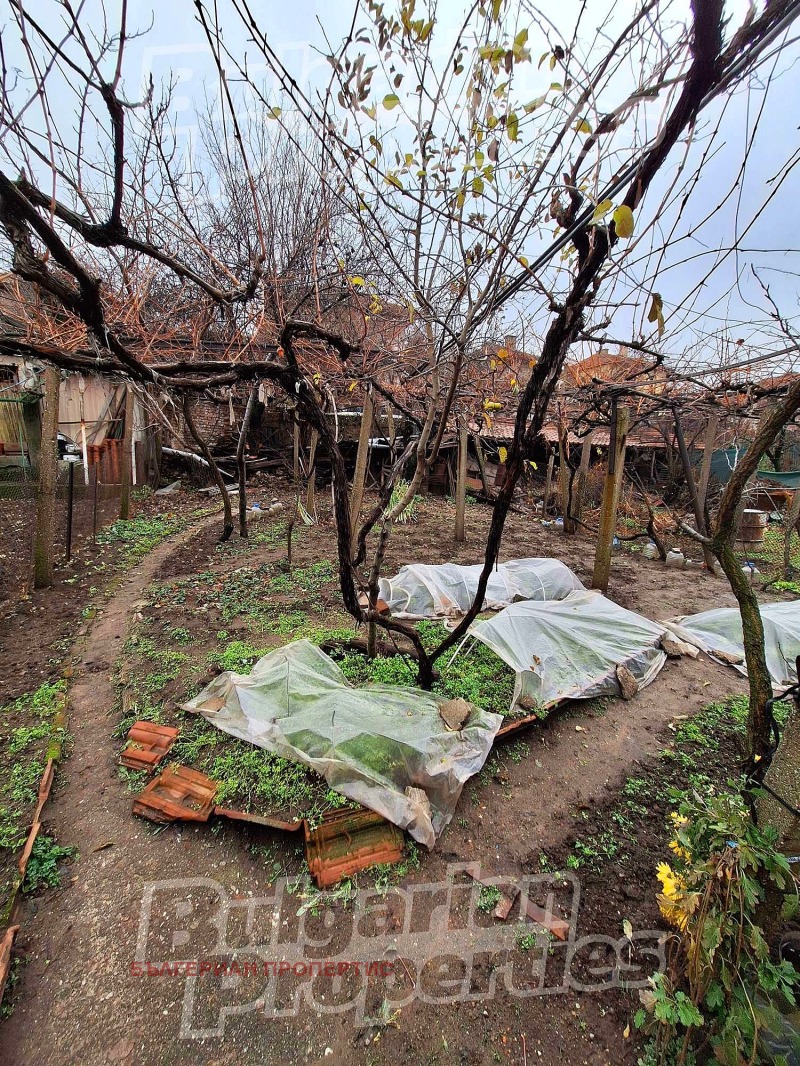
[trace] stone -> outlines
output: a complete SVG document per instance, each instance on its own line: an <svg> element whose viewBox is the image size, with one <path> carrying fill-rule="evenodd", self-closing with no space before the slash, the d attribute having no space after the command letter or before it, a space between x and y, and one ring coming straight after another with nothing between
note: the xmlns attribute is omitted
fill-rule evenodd
<svg viewBox="0 0 800 1066"><path fill-rule="evenodd" d="M623 699L629 700L635 697L640 689L637 680L628 668L621 664L616 667L616 674L620 687L621 694Z"/></svg>
<svg viewBox="0 0 800 1066"><path fill-rule="evenodd" d="M461 730L469 718L471 713L472 707L470 703L461 697L442 703L439 708L439 712L447 728L452 731L457 731Z"/></svg>
<svg viewBox="0 0 800 1066"><path fill-rule="evenodd" d="M661 638L660 645L669 658L675 659L680 658L685 655L695 659L698 655L698 649L692 645L688 643L669 636L665 636Z"/></svg>

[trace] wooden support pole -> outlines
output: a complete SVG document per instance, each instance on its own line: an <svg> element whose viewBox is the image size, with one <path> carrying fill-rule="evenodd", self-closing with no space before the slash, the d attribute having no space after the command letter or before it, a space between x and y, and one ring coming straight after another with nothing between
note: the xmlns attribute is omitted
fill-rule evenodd
<svg viewBox="0 0 800 1066"><path fill-rule="evenodd" d="M458 450L456 496L455 541L462 544L466 539L465 528L466 493L467 462L468 440L468 431L466 425L462 424L459 428L458 441Z"/></svg>
<svg viewBox="0 0 800 1066"><path fill-rule="evenodd" d="M704 517L704 528L701 532L708 533L708 524L705 520L707 509L707 497L711 470L711 466L720 418L719 413L713 411L708 420L704 440L704 451L698 488L698 496L700 509Z"/></svg>
<svg viewBox="0 0 800 1066"><path fill-rule="evenodd" d="M559 478L561 497L561 504L563 523L563 531L565 535L573 535L576 531L576 525L573 519L570 504L570 486L571 470L569 464L569 443L568 432L565 427L559 426L559 438L558 442L559 454Z"/></svg>
<svg viewBox="0 0 800 1066"><path fill-rule="evenodd" d="M237 446L236 458L239 484L239 536L245 539L248 535L247 520L246 475L246 460L245 455L246 445L253 413L258 396L258 387L254 386L249 393Z"/></svg>
<svg viewBox="0 0 800 1066"><path fill-rule="evenodd" d="M555 453L551 450L548 461L544 493L542 505L542 519L546 518L548 510L551 491L555 458Z"/></svg>
<svg viewBox="0 0 800 1066"><path fill-rule="evenodd" d="M47 365L44 372L44 403L39 460L36 529L34 551L34 585L38 588L52 586L54 565L54 544L56 517L56 492L58 461L57 433L58 428L60 373L57 367Z"/></svg>
<svg viewBox="0 0 800 1066"><path fill-rule="evenodd" d="M698 532L702 535L706 535L707 531L704 511L700 499L689 454L684 435L680 416L676 408L673 413L676 440L687 486L689 493ZM710 573L715 573L715 557L708 546L703 545L703 551L705 564Z"/></svg>
<svg viewBox="0 0 800 1066"><path fill-rule="evenodd" d="M309 514L313 516L315 511L315 478L316 454L319 438L319 434L317 430L313 429L311 435L309 454L309 461L307 490L306 509Z"/></svg>
<svg viewBox="0 0 800 1066"><path fill-rule="evenodd" d="M374 403L371 391L367 391L363 408L355 470L352 484L351 505L351 554L355 554L357 546L360 513L363 501L371 432L373 417Z"/></svg>
<svg viewBox="0 0 800 1066"><path fill-rule="evenodd" d="M300 477L300 429L296 407L292 412L293 420L293 479L296 487L299 483Z"/></svg>
<svg viewBox="0 0 800 1066"><path fill-rule="evenodd" d="M629 410L625 407L618 407L614 403L608 457L608 463L601 507L600 522L591 587L606 592L608 588L617 508L624 469L626 443L629 421Z"/></svg>
<svg viewBox="0 0 800 1066"><path fill-rule="evenodd" d="M471 436L475 450L484 492L490 498L494 496L494 492L493 487L489 485L485 463L485 458L480 440L479 432L474 432Z"/></svg>
<svg viewBox="0 0 800 1066"><path fill-rule="evenodd" d="M230 497L225 482L206 441L200 434L195 426L191 411L191 400L188 392L184 392L182 399L182 406L185 425L188 432L204 459L220 492L223 505L224 522L220 542L228 541L233 532L233 517Z"/></svg>
<svg viewBox="0 0 800 1066"><path fill-rule="evenodd" d="M593 430L583 437L580 462L578 472L573 485L572 515L576 521L576 525L582 521L586 483L591 457L591 451L593 440Z"/></svg>
<svg viewBox="0 0 800 1066"><path fill-rule="evenodd" d="M132 387L129 383L126 387L123 437L122 442L121 473L121 486L119 518L126 520L130 517L132 478L132 454L135 401L135 395Z"/></svg>

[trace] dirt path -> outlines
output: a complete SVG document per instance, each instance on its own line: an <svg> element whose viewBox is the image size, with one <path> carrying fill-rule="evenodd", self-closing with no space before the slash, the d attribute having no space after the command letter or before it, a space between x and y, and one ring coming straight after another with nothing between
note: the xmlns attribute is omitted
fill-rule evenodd
<svg viewBox="0 0 800 1066"><path fill-rule="evenodd" d="M292 1062L408 1061L490 1062L497 1047L492 1041L500 1026L529 1033L527 1054L542 1063L618 1063L631 1061L620 1034L626 1023L589 996L582 1016L560 997L556 1011L548 997L491 1007L491 1018L482 1003L455 1003L446 1007L416 1002L403 1009L401 1020L381 1033L379 1050L367 1044L348 1014L318 1014L305 1007L298 1016L267 1020L259 1010L245 1007L255 993L218 983L213 992L192 994L186 1030L188 985L185 978L136 976L130 969L136 956L143 900L152 882L181 881L152 910L145 949L147 958L198 958L214 950L220 891L236 902L265 895L265 863L246 849L253 838L295 850L297 843L267 831L228 826L213 834L209 826L157 829L130 816L131 797L117 777L114 759L112 670L139 599L165 560L203 531L198 527L159 546L124 581L91 626L76 657L69 721L76 742L47 815L60 840L81 850L63 889L30 901L18 946L28 957L14 1015L3 1025L0 1061L11 1064L238 1062L244 1057ZM523 737L530 750L525 759L507 759L503 777L480 792L476 803L462 799L458 816L411 880L435 881L444 877L448 862L478 859L488 873L535 871L540 851L558 844L574 829L577 810L600 801L640 760L658 751L667 722L743 685L734 673L708 661L669 663L659 680L631 703L610 700L603 709L575 708ZM639 596L646 600L664 579L655 566L639 575ZM221 1002L231 1007L224 1038L212 1032ZM663 616L664 596L657 606L637 605L645 613ZM517 1040L502 1051L503 1060L517 1059ZM239 943L260 942L250 927ZM431 933L447 944L447 928ZM470 1054L459 1057L466 1040Z"/></svg>

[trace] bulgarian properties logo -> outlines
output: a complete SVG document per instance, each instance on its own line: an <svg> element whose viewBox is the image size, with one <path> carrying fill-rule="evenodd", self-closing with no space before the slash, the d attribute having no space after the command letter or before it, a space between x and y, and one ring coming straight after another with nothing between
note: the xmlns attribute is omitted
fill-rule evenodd
<svg viewBox="0 0 800 1066"><path fill-rule="evenodd" d="M657 930L633 931L621 936L578 933L580 882L572 873L473 879L470 864L449 866L445 881L354 892L343 902L341 893L317 893L303 898L289 880L279 879L264 898L236 897L209 877L149 882L143 896L135 956L129 969L134 978L183 981L180 1036L189 1040L223 1037L228 1019L253 1011L270 1020L295 1016L305 1007L319 1014L351 1013L355 1026L379 1025L382 1017L415 1001L440 1005L491 1000L499 995L519 999L563 993L646 987L648 975L665 968L663 933Z"/></svg>

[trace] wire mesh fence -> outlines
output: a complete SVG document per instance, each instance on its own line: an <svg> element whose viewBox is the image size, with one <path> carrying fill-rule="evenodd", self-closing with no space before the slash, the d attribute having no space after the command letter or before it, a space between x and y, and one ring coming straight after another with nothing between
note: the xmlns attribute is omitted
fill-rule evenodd
<svg viewBox="0 0 800 1066"><path fill-rule="evenodd" d="M99 463L85 468L82 462L58 462L55 503L55 535L54 556L56 564L67 562L95 539L98 531L118 518L122 483L104 480L105 471ZM32 584L33 570L33 555L37 520L38 482L29 466L21 464L0 466L0 604L19 599L27 594Z"/></svg>
<svg viewBox="0 0 800 1066"><path fill-rule="evenodd" d="M774 511L766 514L766 520L761 536L756 540L744 540L740 538L737 542L737 552L743 564L749 566L754 578L759 577L759 584L768 583L780 587L780 582L789 582L800 586L800 535L796 523L792 524L788 510L780 512Z"/></svg>

